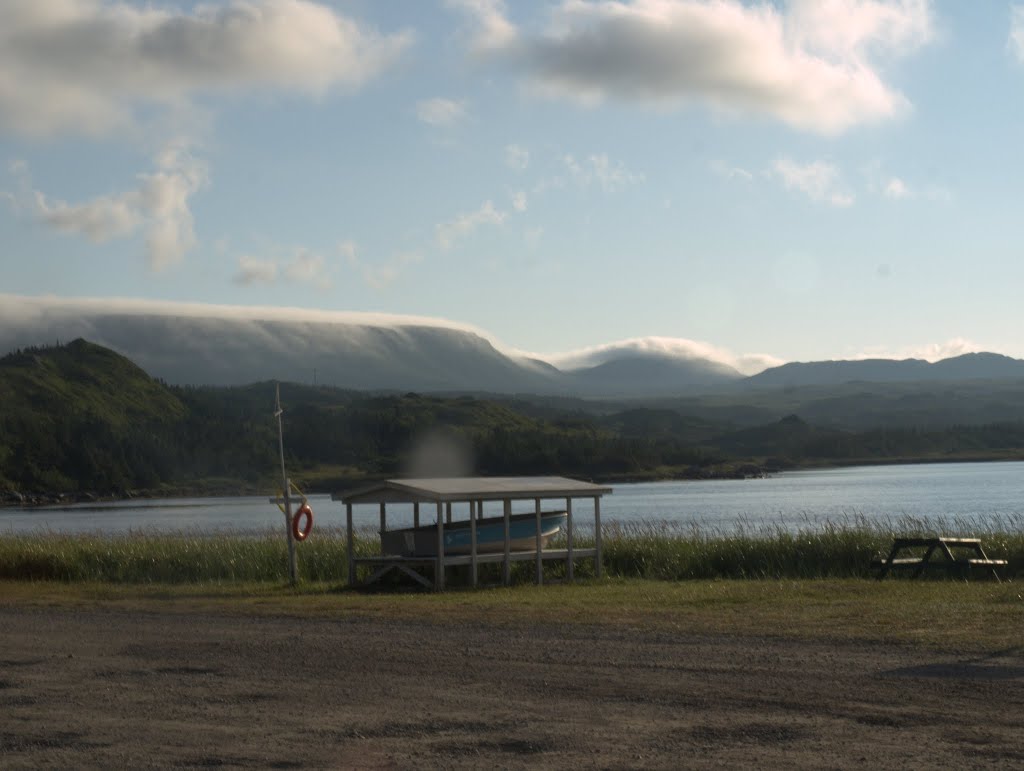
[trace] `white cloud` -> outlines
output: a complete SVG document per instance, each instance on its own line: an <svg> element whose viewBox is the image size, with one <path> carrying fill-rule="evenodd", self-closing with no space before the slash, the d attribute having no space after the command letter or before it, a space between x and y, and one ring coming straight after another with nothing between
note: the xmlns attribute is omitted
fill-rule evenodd
<svg viewBox="0 0 1024 771"><path fill-rule="evenodd" d="M507 213L496 210L491 200L486 200L477 211L458 214L452 221L438 224L435 228L438 244L444 249L450 249L456 241L471 234L475 229L482 225L500 225L505 221Z"/></svg>
<svg viewBox="0 0 1024 771"><path fill-rule="evenodd" d="M514 210L518 212L523 212L527 210L528 204L528 198L525 191L518 191L512 195L512 205Z"/></svg>
<svg viewBox="0 0 1024 771"><path fill-rule="evenodd" d="M511 349L483 330L475 326L442 318L433 317L366 312L330 311L317 309L274 306L241 306L167 301L133 298L61 298L53 296L20 296L0 292L0 328L38 324L57 319L81 320L90 317L109 315L150 316L154 315L175 317L265 321L284 321L359 325L392 328L430 326L472 332L489 341L504 352L514 353Z"/></svg>
<svg viewBox="0 0 1024 771"><path fill-rule="evenodd" d="M100 196L80 204L70 204L61 200L50 200L43 192L33 191L33 209L39 221L63 233L81 235L97 243L133 235L140 229L145 232L148 260L152 269L158 271L177 263L196 243L189 200L207 181L206 166L189 154L186 144L175 142L164 148L156 158L157 170L150 174L139 174L139 188L117 194Z"/></svg>
<svg viewBox="0 0 1024 771"><path fill-rule="evenodd" d="M908 100L884 82L876 61L910 53L933 38L930 0L790 0L780 8L766 3L748 5L735 0L647 0L592 2L566 0L553 11L543 33L526 38L504 17L500 4L466 0L456 5L475 8L481 34L474 39L474 50L500 53L511 66L523 72L543 94L593 104L609 99L669 106L698 102L722 111L767 115L799 129L829 134L839 133L855 125L889 119L907 110Z"/></svg>
<svg viewBox="0 0 1024 771"><path fill-rule="evenodd" d="M276 282L278 275L278 266L276 261L256 258L246 255L238 257L238 270L234 277L234 283L244 286L248 286L260 283L272 284Z"/></svg>
<svg viewBox="0 0 1024 771"><path fill-rule="evenodd" d="M854 196L840 187L840 172L836 166L822 161L818 161L801 165L789 159L782 158L775 161L772 168L773 173L781 179L786 189L800 191L816 202L825 202L838 207L850 206L854 201Z"/></svg>
<svg viewBox="0 0 1024 771"><path fill-rule="evenodd" d="M626 186L643 182L645 178L643 174L634 173L627 169L621 162L615 163L611 162L606 154L594 154L579 162L573 155L567 155L563 157L563 163L574 180L579 184L586 186L596 183L606 192L614 192Z"/></svg>
<svg viewBox="0 0 1024 771"><path fill-rule="evenodd" d="M338 253L345 257L350 264L354 264L357 260L358 245L352 240L344 240L338 243Z"/></svg>
<svg viewBox="0 0 1024 771"><path fill-rule="evenodd" d="M292 281L319 285L325 288L331 284L325 273L325 261L323 256L301 248L284 268L284 275Z"/></svg>
<svg viewBox="0 0 1024 771"><path fill-rule="evenodd" d="M883 191L883 195L888 198L895 199L904 199L912 196L912 192L903 180L897 177L893 177L887 182Z"/></svg>
<svg viewBox="0 0 1024 771"><path fill-rule="evenodd" d="M382 36L320 3L305 0L233 0L219 5L199 4L191 11L108 0L7 0L0 5L0 127L30 136L62 133L104 134L133 123L138 110L149 105L179 108L198 95L283 89L319 95L335 86L358 86L388 66L412 40L409 33Z"/></svg>
<svg viewBox="0 0 1024 771"><path fill-rule="evenodd" d="M284 259L270 258L259 258L248 255L238 257L238 270L233 278L234 283L244 286L251 286L259 283L276 284L282 279L290 282L307 284L324 290L332 285L327 273L327 266L324 257L304 248L295 248L289 257Z"/></svg>
<svg viewBox="0 0 1024 771"><path fill-rule="evenodd" d="M81 204L72 205L60 200L49 202L42 193L35 192L36 205L39 219L46 224L64 233L83 235L98 244L134 233L142 221L141 196L137 190L116 196L102 196Z"/></svg>
<svg viewBox="0 0 1024 771"><path fill-rule="evenodd" d="M955 337L943 342L912 345L897 349L886 347L876 347L861 351L850 356L851 360L875 359L876 358L902 360L910 358L933 362L969 353L986 352L993 352L995 348L983 345L962 337Z"/></svg>
<svg viewBox="0 0 1024 771"><path fill-rule="evenodd" d="M683 359L706 359L736 369L747 376L784 363L781 359L765 354L746 354L738 355L726 349L708 343L681 338L659 337L643 337L630 339L555 354L529 354L562 369L573 369L596 366L612 359L623 353L643 353L677 357Z"/></svg>
<svg viewBox="0 0 1024 771"><path fill-rule="evenodd" d="M464 12L469 18L473 28L470 35L470 47L476 54L485 54L496 51L500 51L515 43L518 36L517 28L506 17L505 3L501 0L447 0L446 5Z"/></svg>
<svg viewBox="0 0 1024 771"><path fill-rule="evenodd" d="M754 176L751 172L741 167L731 166L723 161L718 160L711 163L712 170L718 175L728 179L739 179L746 182L752 181Z"/></svg>
<svg viewBox="0 0 1024 771"><path fill-rule="evenodd" d="M528 149L516 144L508 144L505 149L505 162L508 167L517 171L523 171L528 167L530 159L530 154Z"/></svg>
<svg viewBox="0 0 1024 771"><path fill-rule="evenodd" d="M1011 15L1009 36L1007 45L1009 49L1016 57L1019 62L1024 63L1024 6L1020 5L1011 5L1010 8Z"/></svg>
<svg viewBox="0 0 1024 771"><path fill-rule="evenodd" d="M426 100L422 100L417 103L416 110L418 119L422 122L434 126L450 126L462 120L467 115L463 102L440 98Z"/></svg>
<svg viewBox="0 0 1024 771"><path fill-rule="evenodd" d="M419 253L411 252L403 252L392 258L383 262L366 262L358 256L358 245L353 241L347 240L341 242L338 247L339 253L344 256L350 267L359 273L365 283L372 288L379 290L385 288L399 279L407 267L422 261L422 257Z"/></svg>

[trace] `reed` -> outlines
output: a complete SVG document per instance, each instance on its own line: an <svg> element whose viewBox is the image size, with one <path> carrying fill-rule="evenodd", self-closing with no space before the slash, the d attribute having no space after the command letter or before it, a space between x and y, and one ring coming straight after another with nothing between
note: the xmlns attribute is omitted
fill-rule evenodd
<svg viewBox="0 0 1024 771"><path fill-rule="evenodd" d="M606 576L670 581L730 578L853 578L871 575L870 561L885 552L896 535L970 535L981 537L988 556L1010 561L1002 574L1007 577L1024 577L1024 517L993 517L985 521L927 520L898 517L882 523L853 516L841 521L791 530L780 526L745 525L726 530L667 522L607 523L603 532L604 567ZM30 535L0 534L0 580L135 583L282 582L287 576L287 550L281 533L153 533L143 531L114 536L44 532ZM309 540L297 546L300 580L312 582L344 582L347 576L346 536L342 529L319 528ZM379 554L379 541L371 527L358 532L355 544L357 556ZM533 562L514 564L513 577L519 583L532 581ZM593 534L580 527L574 543L581 548L593 545ZM575 576L586 579L594 574L591 560L579 561ZM547 563L545 576L554 579L564 576L564 565ZM482 579L497 581L499 566L491 565ZM565 547L564 534L551 545Z"/></svg>

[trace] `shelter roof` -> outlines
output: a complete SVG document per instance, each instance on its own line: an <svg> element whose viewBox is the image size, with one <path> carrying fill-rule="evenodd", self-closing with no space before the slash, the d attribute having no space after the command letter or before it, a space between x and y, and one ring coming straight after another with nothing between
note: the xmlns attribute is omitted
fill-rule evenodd
<svg viewBox="0 0 1024 771"><path fill-rule="evenodd" d="M451 502L548 498L562 498L593 497L612 493L611 487L560 477L477 477L398 479L389 479L352 490L334 493L331 498L345 503L438 502Z"/></svg>

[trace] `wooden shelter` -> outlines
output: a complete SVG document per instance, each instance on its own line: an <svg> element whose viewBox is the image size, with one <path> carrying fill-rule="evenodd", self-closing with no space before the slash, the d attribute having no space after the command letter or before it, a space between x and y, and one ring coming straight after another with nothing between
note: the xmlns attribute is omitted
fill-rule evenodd
<svg viewBox="0 0 1024 771"><path fill-rule="evenodd" d="M396 570L429 587L430 582L412 567L433 569L433 589L442 590L445 585L445 569L450 566L468 565L471 585L478 586L478 564L501 562L503 583L509 585L512 561L535 561L535 579L538 584L543 583L543 561L565 561L567 579L573 580L575 560L593 558L597 577L601 576L601 541L600 500L603 495L612 493L613 488L561 477L464 477L459 478L409 479L390 479L331 496L345 505L348 549L348 584L355 586L358 565L377 568L364 583L372 583L391 570ZM413 504L414 527L420 527L421 507L426 506L435 512L436 540L432 555L383 554L373 557L355 557L354 550L353 506L359 504L378 504L382 542L395 540L384 538L388 531L387 504ZM496 553L480 553L477 541L477 523L482 520L485 502L501 502L504 522L504 549ZM566 549L543 549L541 535L542 501L565 501ZM536 525L536 547L529 550L513 550L510 530L513 514L513 502L532 502ZM453 504L468 504L470 543L467 554L453 554L446 550L445 526L452 524ZM593 500L594 548L575 549L572 502L581 498ZM522 513L515 518L522 521Z"/></svg>

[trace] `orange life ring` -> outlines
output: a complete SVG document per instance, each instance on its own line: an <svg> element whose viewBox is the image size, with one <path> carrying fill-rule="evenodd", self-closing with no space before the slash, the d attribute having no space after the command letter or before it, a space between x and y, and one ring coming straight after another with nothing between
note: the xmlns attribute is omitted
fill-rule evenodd
<svg viewBox="0 0 1024 771"><path fill-rule="evenodd" d="M300 542L306 540L310 534L313 526L313 512L308 503L303 503L294 514L292 521L292 533L295 540ZM300 521L304 516L306 520L305 526L300 528Z"/></svg>

